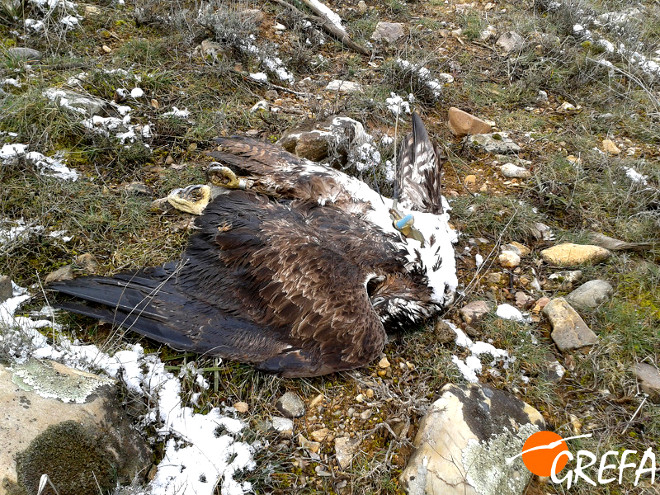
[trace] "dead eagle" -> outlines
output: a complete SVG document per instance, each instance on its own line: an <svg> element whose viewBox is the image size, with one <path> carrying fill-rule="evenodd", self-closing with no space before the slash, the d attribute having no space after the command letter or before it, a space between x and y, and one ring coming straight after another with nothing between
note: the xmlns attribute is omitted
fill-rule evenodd
<svg viewBox="0 0 660 495"><path fill-rule="evenodd" d="M218 138L218 150L210 154L223 165L212 168L224 186L196 221L197 230L179 261L109 277L85 277L51 284L49 288L76 298L57 304L61 308L116 324L178 349L252 363L259 369L289 377L314 376L364 366L379 356L386 341L386 330L406 329L432 316L452 298L456 284L455 263L452 242L456 240L442 207L440 189L441 173L436 152L419 117L414 113L412 130L401 146L395 187L398 200L384 198L360 181L337 170L299 158L273 145L244 138ZM245 176L239 180L233 173Z"/></svg>

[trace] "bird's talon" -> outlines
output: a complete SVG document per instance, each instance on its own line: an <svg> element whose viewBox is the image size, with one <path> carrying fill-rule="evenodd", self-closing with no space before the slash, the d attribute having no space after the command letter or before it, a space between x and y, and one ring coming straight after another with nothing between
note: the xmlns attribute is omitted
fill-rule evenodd
<svg viewBox="0 0 660 495"><path fill-rule="evenodd" d="M207 171L207 175L211 183L218 186L230 189L245 189L248 187L248 183L246 179L237 177L233 170L216 162L213 162Z"/></svg>

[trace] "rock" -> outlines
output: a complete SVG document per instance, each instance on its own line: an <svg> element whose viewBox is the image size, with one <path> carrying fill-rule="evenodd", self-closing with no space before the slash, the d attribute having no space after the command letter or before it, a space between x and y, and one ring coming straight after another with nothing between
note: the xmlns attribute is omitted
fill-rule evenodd
<svg viewBox="0 0 660 495"><path fill-rule="evenodd" d="M306 438L300 433L297 438L299 445L307 450L312 454L316 454L320 451L321 445L320 443L315 441L311 441Z"/></svg>
<svg viewBox="0 0 660 495"><path fill-rule="evenodd" d="M496 42L496 46L500 47L506 53L514 52L518 52L522 50L525 46L525 42L524 38L514 31L510 31L501 35Z"/></svg>
<svg viewBox="0 0 660 495"><path fill-rule="evenodd" d="M571 290L575 283L576 283L582 278L583 272L580 270L574 270L572 271L562 271L551 274L548 279L547 283L543 285L549 290Z"/></svg>
<svg viewBox="0 0 660 495"><path fill-rule="evenodd" d="M596 344L598 342L598 338L594 332L589 328L576 311L567 303L565 299L560 297L552 300L544 307L543 312L550 321L553 330L551 336L556 345L562 352Z"/></svg>
<svg viewBox="0 0 660 495"><path fill-rule="evenodd" d="M515 303L518 308L526 309L531 306L534 302L534 298L526 293L522 291L517 291L515 294Z"/></svg>
<svg viewBox="0 0 660 495"><path fill-rule="evenodd" d="M97 16L102 14L102 9L97 6L88 4L84 4L84 15L85 17L90 16Z"/></svg>
<svg viewBox="0 0 660 495"><path fill-rule="evenodd" d="M434 329L435 341L440 344L445 344L456 341L456 333L447 322L441 319L438 319L435 324Z"/></svg>
<svg viewBox="0 0 660 495"><path fill-rule="evenodd" d="M557 361L550 353L550 358L547 363L543 363L541 373L545 379L550 381L554 383L559 383L565 374L566 370L562 364Z"/></svg>
<svg viewBox="0 0 660 495"><path fill-rule="evenodd" d="M536 102L539 104L545 104L549 101L547 92L540 89L537 95Z"/></svg>
<svg viewBox="0 0 660 495"><path fill-rule="evenodd" d="M494 306L491 302L483 300L470 302L462 308L459 311L463 320L469 325L475 324L482 320L484 316L492 310Z"/></svg>
<svg viewBox="0 0 660 495"><path fill-rule="evenodd" d="M528 247L520 243L514 241L503 246L503 250L513 251L517 253L521 257L526 256L532 252Z"/></svg>
<svg viewBox="0 0 660 495"><path fill-rule="evenodd" d="M242 18L247 21L251 21L257 24L261 24L266 18L266 16L262 9L245 9L240 12Z"/></svg>
<svg viewBox="0 0 660 495"><path fill-rule="evenodd" d="M360 14L364 14L368 11L368 7L365 1L363 0L361 0L358 2L357 9Z"/></svg>
<svg viewBox="0 0 660 495"><path fill-rule="evenodd" d="M327 428L321 428L310 433L310 436L314 441L319 442L323 442L331 436L331 431Z"/></svg>
<svg viewBox="0 0 660 495"><path fill-rule="evenodd" d="M327 84L325 89L329 91L333 91L341 93L345 93L362 92L362 86L358 83L353 82L349 81L339 80L334 80Z"/></svg>
<svg viewBox="0 0 660 495"><path fill-rule="evenodd" d="M484 121L466 112L454 107L451 107L448 112L448 126L453 134L459 137L463 137L468 135L483 134L491 132L491 126Z"/></svg>
<svg viewBox="0 0 660 495"><path fill-rule="evenodd" d="M653 402L660 403L660 371L654 366L644 363L637 363L634 368L634 372L644 393L647 393Z"/></svg>
<svg viewBox="0 0 660 495"><path fill-rule="evenodd" d="M508 304L502 304L497 306L496 314L499 318L513 321L524 322L525 318L521 312L515 307Z"/></svg>
<svg viewBox="0 0 660 495"><path fill-rule="evenodd" d="M506 163L500 167L500 170L503 175L508 178L520 178L525 179L531 177L531 172L525 168L511 163Z"/></svg>
<svg viewBox="0 0 660 495"><path fill-rule="evenodd" d="M390 367L390 363L387 357L383 357L378 363L378 367L382 369L386 369Z"/></svg>
<svg viewBox="0 0 660 495"><path fill-rule="evenodd" d="M533 306L532 310L532 314L533 313L537 314L541 312L546 305L550 302L550 298L549 298L545 296L540 298L535 302L534 308Z"/></svg>
<svg viewBox="0 0 660 495"><path fill-rule="evenodd" d="M404 25L400 23L378 22L372 35L371 39L375 41L384 41L388 43L393 43L405 35Z"/></svg>
<svg viewBox="0 0 660 495"><path fill-rule="evenodd" d="M92 254L88 253L84 253L74 258L74 262L76 267L81 269L85 272L89 274L95 274L98 268L98 263L96 259Z"/></svg>
<svg viewBox="0 0 660 495"><path fill-rule="evenodd" d="M495 27L492 25L488 25L480 34L480 40L483 41L487 41L493 38L497 35L497 31Z"/></svg>
<svg viewBox="0 0 660 495"><path fill-rule="evenodd" d="M249 410L249 405L245 402L237 402L233 404L234 409L238 412L241 413L247 413Z"/></svg>
<svg viewBox="0 0 660 495"><path fill-rule="evenodd" d="M617 155L621 153L621 151L612 140L608 139L606 139L602 141L602 149L607 153L613 155Z"/></svg>
<svg viewBox="0 0 660 495"><path fill-rule="evenodd" d="M338 465L341 469L345 469L349 467L354 456L358 449L360 442L358 439L352 439L348 437L340 437L335 439L335 452Z"/></svg>
<svg viewBox="0 0 660 495"><path fill-rule="evenodd" d="M44 55L40 51L35 49L24 47L12 47L7 50L7 55L13 58L23 60L30 61L37 61L42 59Z"/></svg>
<svg viewBox="0 0 660 495"><path fill-rule="evenodd" d="M592 232L590 235L590 239L594 244L612 251L627 250L642 251L647 250L653 247L653 243L634 243L622 241L618 239L610 237L600 233Z"/></svg>
<svg viewBox="0 0 660 495"><path fill-rule="evenodd" d="M501 266L507 268L514 268L520 265L521 259L517 253L513 251L505 250L498 257L498 261Z"/></svg>
<svg viewBox="0 0 660 495"><path fill-rule="evenodd" d="M128 483L134 479L144 477L151 464L151 452L127 419L120 399L121 395L114 381L108 378L75 370L51 361L32 360L20 365L16 364L10 369L0 365L0 436L3 440L0 452L0 479L8 493L36 493L41 474L46 473L61 493L87 494L112 491L117 482Z"/></svg>
<svg viewBox="0 0 660 495"><path fill-rule="evenodd" d="M67 280L71 280L74 278L73 269L72 265L66 265L48 274L45 279L45 283L48 284L54 282Z"/></svg>
<svg viewBox="0 0 660 495"><path fill-rule="evenodd" d="M89 117L102 113L106 107L106 102L98 98L80 94L73 91L56 88L49 88L44 93L45 96L63 108L70 110L78 114L83 114Z"/></svg>
<svg viewBox="0 0 660 495"><path fill-rule="evenodd" d="M272 424L272 428L283 435L288 436L292 436L294 427L292 419L276 416L273 417L271 422Z"/></svg>
<svg viewBox="0 0 660 495"><path fill-rule="evenodd" d="M499 153L504 154L517 153L521 151L520 146L510 139L507 133L499 132L500 133L481 134L473 135L466 138L468 144L473 147L480 148L489 153Z"/></svg>
<svg viewBox="0 0 660 495"><path fill-rule="evenodd" d="M536 222L531 233L538 240L542 240L549 241L554 239L554 235L550 227L540 222Z"/></svg>
<svg viewBox="0 0 660 495"><path fill-rule="evenodd" d="M471 175L467 175L464 180L467 188L473 188L476 184L476 175L470 174Z"/></svg>
<svg viewBox="0 0 660 495"><path fill-rule="evenodd" d="M604 280L592 280L585 283L570 293L565 298L570 305L578 310L586 311L595 309L610 298L613 292L613 288L611 284Z"/></svg>
<svg viewBox="0 0 660 495"><path fill-rule="evenodd" d="M329 141L325 132L321 131L313 131L301 134L296 144L294 152L297 156L314 161L320 161L328 156L329 150Z"/></svg>
<svg viewBox="0 0 660 495"><path fill-rule="evenodd" d="M140 195L151 196L152 192L147 185L142 182L132 182L120 187L121 190L130 195L134 195L136 196Z"/></svg>
<svg viewBox="0 0 660 495"><path fill-rule="evenodd" d="M299 396L293 392L287 392L281 397L280 397L276 403L276 408L286 417L291 418L295 418L303 416L305 412L305 407Z"/></svg>
<svg viewBox="0 0 660 495"><path fill-rule="evenodd" d="M582 245L570 243L563 243L541 251L541 257L548 263L559 266L572 266L590 263L597 263L603 261L611 256L611 252L599 246L591 245Z"/></svg>
<svg viewBox="0 0 660 495"><path fill-rule="evenodd" d="M434 493L446 495L508 494L522 494L532 476L519 457L510 465L505 460L520 453L527 438L544 427L544 422L539 412L520 400L500 390L476 384L461 386L450 384L443 387L441 398L435 402L420 424L419 430L413 443L415 450L399 479L409 495L421 495Z"/></svg>
<svg viewBox="0 0 660 495"><path fill-rule="evenodd" d="M10 277L4 275L0 275L0 305L5 301L13 296L13 289Z"/></svg>

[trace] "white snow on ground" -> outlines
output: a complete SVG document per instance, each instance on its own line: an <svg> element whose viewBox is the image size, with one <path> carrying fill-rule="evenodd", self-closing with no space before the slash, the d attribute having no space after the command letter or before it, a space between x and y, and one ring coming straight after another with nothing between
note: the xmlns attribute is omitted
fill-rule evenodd
<svg viewBox="0 0 660 495"><path fill-rule="evenodd" d="M395 62L397 64L402 68L416 73L419 81L426 85L432 92L435 97L437 98L441 96L441 91L443 83L433 77L429 69L421 65L415 64L403 59L396 59Z"/></svg>
<svg viewBox="0 0 660 495"><path fill-rule="evenodd" d="M493 359L489 366L493 366L501 361L505 370L509 363L514 361L516 357L511 357L506 350L499 349L488 343L480 341L474 342L459 328L448 320L443 321L456 333L456 345L467 349L471 353L464 361L457 356L452 356L452 360L466 380L472 383L478 382L478 376L483 370L483 366L481 362L480 356L485 355L490 355Z"/></svg>
<svg viewBox="0 0 660 495"><path fill-rule="evenodd" d="M35 225L31 225L20 219L15 221L4 219L0 219L0 248L21 241L27 240L30 234L42 232L45 228L43 226ZM5 226L2 224L12 224L9 226Z"/></svg>
<svg viewBox="0 0 660 495"><path fill-rule="evenodd" d="M626 176L634 183L639 183L643 185L647 185L648 183L647 181L648 177L641 174L631 167L622 167L626 172Z"/></svg>
<svg viewBox="0 0 660 495"><path fill-rule="evenodd" d="M180 109L175 106L173 106L171 111L166 112L162 115L165 117L173 117L185 119L189 117L190 113L188 109Z"/></svg>
<svg viewBox="0 0 660 495"><path fill-rule="evenodd" d="M22 158L26 162L36 166L43 175L54 177L64 180L70 180L75 181L79 178L79 174L75 169L71 169L67 167L60 157L49 157L37 152L26 152L28 145L16 143L18 144L5 144L0 151L0 162L5 165L18 163Z"/></svg>
<svg viewBox="0 0 660 495"><path fill-rule="evenodd" d="M386 99L387 108L395 115L399 116L403 112L410 114L411 110L409 102L405 100L400 96L393 92L392 92L390 97Z"/></svg>
<svg viewBox="0 0 660 495"><path fill-rule="evenodd" d="M16 315L19 306L31 298L26 290L14 285L13 297L0 304L0 345L9 350L16 362L23 362L29 358L52 359L83 371L104 372L111 377L122 380L131 391L156 404L143 419L143 426L154 425L161 439L166 441L165 456L158 466L157 473L146 489L140 492L146 495L213 495L217 483L224 495L241 495L252 491L250 483L237 481L234 476L244 470L252 470L256 466L253 455L259 445L252 445L236 440L246 425L235 418L223 415L218 407L214 408L207 414L199 414L181 404L181 381L165 369L164 363L154 354L146 355L140 345L133 345L111 355L92 345L80 345L62 336L57 344L51 345L37 329L47 327L59 330L58 326L45 319L36 320Z"/></svg>
<svg viewBox="0 0 660 495"><path fill-rule="evenodd" d="M313 5L317 9L329 20L339 29L343 32L346 33L345 29L342 25L342 21L341 17L324 4L316 0L309 0L309 3Z"/></svg>

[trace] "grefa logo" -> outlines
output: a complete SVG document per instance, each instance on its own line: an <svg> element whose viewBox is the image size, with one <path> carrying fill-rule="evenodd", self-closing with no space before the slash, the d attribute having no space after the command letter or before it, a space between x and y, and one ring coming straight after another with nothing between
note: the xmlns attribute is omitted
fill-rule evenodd
<svg viewBox="0 0 660 495"><path fill-rule="evenodd" d="M574 456L568 449L566 441L579 438L589 438L592 434L580 435L564 438L554 432L546 431L540 431L530 436L524 444L521 453L506 460L510 465L516 458L521 457L525 465L532 473L542 477L550 477L553 483L560 484L566 484L567 489L579 482L587 483L593 486L602 485L617 482L620 486L623 481L624 472L634 470L634 486L637 486L641 478L650 478L651 484L655 483L656 465L655 453L650 447L640 455L636 450L612 451L605 452L600 458L600 463L596 454L586 450L578 450ZM571 463L567 472L561 474L569 462Z"/></svg>

